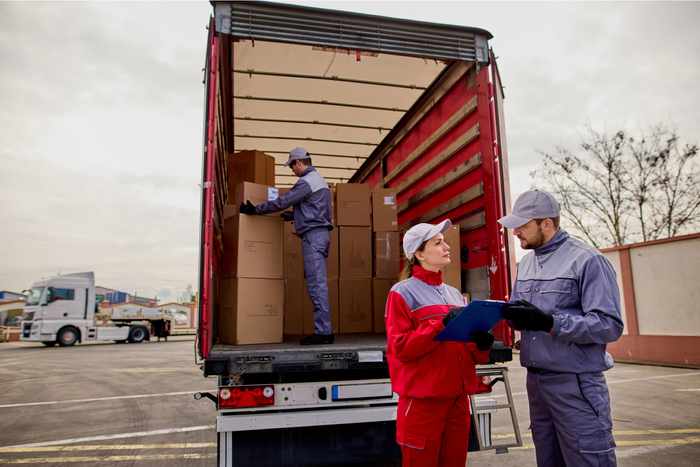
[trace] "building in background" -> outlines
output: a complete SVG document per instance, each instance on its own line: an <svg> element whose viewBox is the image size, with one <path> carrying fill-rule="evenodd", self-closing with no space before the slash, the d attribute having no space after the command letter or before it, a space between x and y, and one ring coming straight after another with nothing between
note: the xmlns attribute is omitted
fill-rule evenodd
<svg viewBox="0 0 700 467"><path fill-rule="evenodd" d="M11 301L21 300L24 301L25 297L25 295L21 293L2 290L1 292L0 290L0 303Z"/></svg>

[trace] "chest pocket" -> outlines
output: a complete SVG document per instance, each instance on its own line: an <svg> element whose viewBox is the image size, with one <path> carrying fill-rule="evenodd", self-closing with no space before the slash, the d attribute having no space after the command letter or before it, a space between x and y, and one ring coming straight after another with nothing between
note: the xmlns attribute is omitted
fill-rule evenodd
<svg viewBox="0 0 700 467"><path fill-rule="evenodd" d="M534 289L534 293L540 300L553 308L563 308L576 307L579 302L578 288L575 280L562 278L548 281L543 281L538 284L533 285Z"/></svg>

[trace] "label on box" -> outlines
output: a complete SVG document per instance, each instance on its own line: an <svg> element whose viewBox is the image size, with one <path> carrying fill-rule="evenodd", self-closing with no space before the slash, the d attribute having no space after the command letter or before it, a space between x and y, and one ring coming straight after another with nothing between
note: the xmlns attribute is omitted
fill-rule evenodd
<svg viewBox="0 0 700 467"><path fill-rule="evenodd" d="M279 189L275 187L268 187L267 190L267 201L273 201L279 198Z"/></svg>
<svg viewBox="0 0 700 467"><path fill-rule="evenodd" d="M393 195L389 195L391 196L384 196L384 205L395 205L396 203L395 196Z"/></svg>

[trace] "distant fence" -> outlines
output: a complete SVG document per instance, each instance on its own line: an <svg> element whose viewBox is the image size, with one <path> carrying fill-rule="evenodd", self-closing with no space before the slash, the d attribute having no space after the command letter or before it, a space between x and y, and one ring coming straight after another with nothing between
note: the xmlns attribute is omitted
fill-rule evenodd
<svg viewBox="0 0 700 467"><path fill-rule="evenodd" d="M700 233L671 238L604 249L603 253L612 263L617 273L618 284L621 294L622 315L625 322L624 335L615 343L608 345L608 350L617 360L635 362L664 364L700 367Z"/></svg>

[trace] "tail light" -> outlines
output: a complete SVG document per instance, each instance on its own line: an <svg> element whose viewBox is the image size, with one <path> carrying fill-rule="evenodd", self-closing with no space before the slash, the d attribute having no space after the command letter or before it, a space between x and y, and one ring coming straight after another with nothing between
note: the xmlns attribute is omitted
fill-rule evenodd
<svg viewBox="0 0 700 467"><path fill-rule="evenodd" d="M270 406L274 404L274 396L275 394L273 386L268 385L266 386L253 386L233 387L219 388L218 401L219 408L244 408Z"/></svg>

